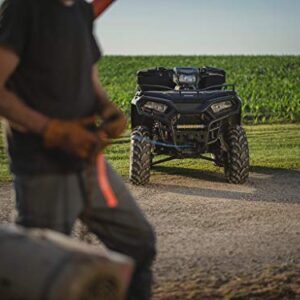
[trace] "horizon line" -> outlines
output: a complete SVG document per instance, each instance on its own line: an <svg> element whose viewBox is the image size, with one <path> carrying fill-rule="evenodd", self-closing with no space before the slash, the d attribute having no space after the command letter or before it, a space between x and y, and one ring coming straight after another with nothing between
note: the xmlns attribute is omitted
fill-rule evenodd
<svg viewBox="0 0 300 300"><path fill-rule="evenodd" d="M187 57L188 56L212 56L255 56L275 56L273 57L280 56L300 56L300 52L299 54L116 54L104 53L103 56L125 56L123 57L132 56L136 56L140 57L145 56L183 56Z"/></svg>

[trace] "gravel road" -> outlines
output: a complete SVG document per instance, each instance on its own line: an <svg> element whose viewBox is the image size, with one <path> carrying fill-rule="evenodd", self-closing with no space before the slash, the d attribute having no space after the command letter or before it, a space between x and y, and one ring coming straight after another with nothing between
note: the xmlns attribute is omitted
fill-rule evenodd
<svg viewBox="0 0 300 300"><path fill-rule="evenodd" d="M154 267L155 273L155 288L154 299L174 300L195 299L300 299L300 171L290 171L262 168L256 168L246 185L228 185L221 174L210 172L201 172L193 173L182 171L186 176L179 176L168 174L169 170L165 168L166 174L154 176L148 187L129 187L141 206L156 229L158 241L158 256ZM0 222L8 222L13 206L11 184L1 184L0 189Z"/></svg>

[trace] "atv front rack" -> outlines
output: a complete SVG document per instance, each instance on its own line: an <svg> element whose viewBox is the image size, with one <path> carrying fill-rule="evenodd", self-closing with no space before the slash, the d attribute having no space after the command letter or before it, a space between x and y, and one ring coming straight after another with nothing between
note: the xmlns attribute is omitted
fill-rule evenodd
<svg viewBox="0 0 300 300"><path fill-rule="evenodd" d="M222 84L218 85L214 85L201 89L193 90L199 92L205 91L222 90L228 90L228 88L231 88L231 91L236 91L236 84ZM145 84L141 84L137 86L137 90L139 90L143 91L143 87L152 88L155 90L160 89L170 91L178 91L180 94L182 91L186 91L185 89L181 89L177 90L169 86L161 85Z"/></svg>
<svg viewBox="0 0 300 300"><path fill-rule="evenodd" d="M160 85L146 84L142 84L144 85L139 85L138 84L137 89L141 89L142 91L144 90L140 87L150 87L156 89L172 90L174 90L174 89L168 86Z"/></svg>
<svg viewBox="0 0 300 300"><path fill-rule="evenodd" d="M222 84L220 85L216 85L210 86L206 88L202 89L199 90L201 91L205 91L218 90L222 89L220 90L226 90L231 87L231 91L234 91L235 93L236 88L235 90L236 84Z"/></svg>

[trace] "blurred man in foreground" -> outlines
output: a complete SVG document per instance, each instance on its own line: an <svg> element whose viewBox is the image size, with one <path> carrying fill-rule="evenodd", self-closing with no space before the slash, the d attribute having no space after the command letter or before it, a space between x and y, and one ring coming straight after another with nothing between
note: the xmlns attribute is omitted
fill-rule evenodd
<svg viewBox="0 0 300 300"><path fill-rule="evenodd" d="M81 217L92 232L96 234L109 249L128 255L135 260L136 268L127 298L137 300L150 299L152 275L150 269L155 253L155 240L153 231L121 179L105 160L101 152L109 143L109 139L118 137L125 129L126 119L124 115L108 98L99 81L97 63L101 55L93 35L93 21L94 17L91 5L82 0L6 0L2 5L0 19L0 115L7 119L9 123L7 134L10 167L14 177L14 183L18 213L18 223L26 227L48 228L69 234L77 217ZM91 170L96 184L91 184L87 171L91 158L95 159L95 167ZM99 116L104 122L110 120L103 128L96 130L95 121Z"/></svg>

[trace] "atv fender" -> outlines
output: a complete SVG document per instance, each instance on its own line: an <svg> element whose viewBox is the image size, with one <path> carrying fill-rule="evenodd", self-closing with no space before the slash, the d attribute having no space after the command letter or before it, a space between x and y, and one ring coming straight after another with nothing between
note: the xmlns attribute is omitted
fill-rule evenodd
<svg viewBox="0 0 300 300"><path fill-rule="evenodd" d="M145 126L149 128L152 128L153 124L153 118L148 117L144 115L139 114L137 110L136 105L132 104L131 107L131 120L132 128L134 128L138 126Z"/></svg>

